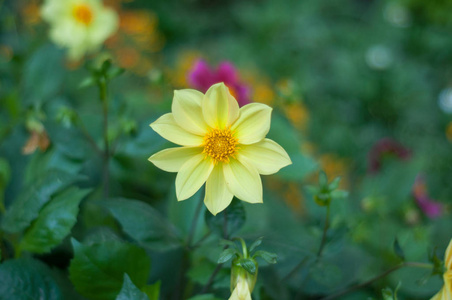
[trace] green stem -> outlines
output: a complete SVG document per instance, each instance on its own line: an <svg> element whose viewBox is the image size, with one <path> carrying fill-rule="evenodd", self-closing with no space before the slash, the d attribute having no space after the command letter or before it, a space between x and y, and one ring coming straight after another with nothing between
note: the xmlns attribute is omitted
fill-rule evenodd
<svg viewBox="0 0 452 300"><path fill-rule="evenodd" d="M326 214L325 222L323 231L322 238L319 249L317 255L317 259L319 259L320 258L324 248L326 240L326 237L327 231L329 227L330 206L330 204L328 204Z"/></svg>
<svg viewBox="0 0 452 300"><path fill-rule="evenodd" d="M243 256L245 259L248 258L248 252L245 241L241 238L239 238L239 240L242 246L242 250Z"/></svg>
<svg viewBox="0 0 452 300"><path fill-rule="evenodd" d="M109 193L109 167L110 153L108 137L108 103L107 88L107 84L105 79L101 79L99 82L99 93L100 99L102 103L103 113L103 129L104 143L103 166L103 173L104 193L104 197L108 199Z"/></svg>
<svg viewBox="0 0 452 300"><path fill-rule="evenodd" d="M376 281L383 278L392 273L404 267L408 267L429 268L433 268L433 266L429 264L414 262L404 262L391 268L376 276L371 279L360 284L355 285L347 289L341 291L329 296L323 298L320 300L328 300L335 299L339 297L354 291L371 284Z"/></svg>
<svg viewBox="0 0 452 300"><path fill-rule="evenodd" d="M99 155L103 156L103 153L101 149L100 149L95 141L89 133L85 126L84 125L79 115L78 114L76 115L77 119L76 119L80 129L83 135L93 148Z"/></svg>

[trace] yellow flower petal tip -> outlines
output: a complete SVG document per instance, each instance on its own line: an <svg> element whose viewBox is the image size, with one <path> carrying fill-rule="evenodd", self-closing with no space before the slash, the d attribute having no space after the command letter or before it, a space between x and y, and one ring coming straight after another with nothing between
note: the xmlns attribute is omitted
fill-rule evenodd
<svg viewBox="0 0 452 300"><path fill-rule="evenodd" d="M452 239L451 239L445 253L444 263L445 265L446 271L443 276L444 284L442 288L436 295L431 298L431 300L451 300L452 298Z"/></svg>
<svg viewBox="0 0 452 300"><path fill-rule="evenodd" d="M152 129L164 138L182 147L165 149L151 156L149 160L159 168L169 172L178 172L176 179L176 197L180 201L190 198L205 184L206 188L204 202L208 210L214 215L224 210L230 203L234 196L241 200L251 203L263 203L262 181L259 175L266 175L273 174L291 163L290 157L282 147L272 140L265 138L270 128L272 108L264 104L252 103L239 108L238 103L223 83L219 83L210 87L205 95L195 90L188 89L175 91L172 106L172 112L162 116L149 125Z"/></svg>

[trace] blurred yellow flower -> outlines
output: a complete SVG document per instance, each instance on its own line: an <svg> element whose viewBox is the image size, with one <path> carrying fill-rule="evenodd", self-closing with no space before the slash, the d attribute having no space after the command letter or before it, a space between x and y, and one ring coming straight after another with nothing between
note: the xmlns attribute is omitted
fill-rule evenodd
<svg viewBox="0 0 452 300"><path fill-rule="evenodd" d="M46 0L41 9L41 15L43 19L50 23L50 38L58 45L68 49L68 55L70 60L79 60L87 53L93 52L99 49L106 39L114 33L118 27L118 18L116 13L111 9L104 6L100 0Z"/></svg>
<svg viewBox="0 0 452 300"><path fill-rule="evenodd" d="M166 139L183 147L165 149L151 156L149 160L158 167L169 172L178 172L176 179L176 197L180 201L190 198L206 182L206 189L204 203L211 213L215 215L225 209L230 203L233 196L250 203L262 203L262 182L259 174L266 175L276 173L281 168L291 164L291 160L283 148L275 142L265 137L270 128L271 108L266 105L258 103L251 103L240 108L224 83L219 83L214 85L204 94L195 90L187 89L175 91L172 106L172 113L167 113L150 125L156 132Z"/></svg>
<svg viewBox="0 0 452 300"><path fill-rule="evenodd" d="M452 238L446 250L444 262L445 262L446 271L443 276L444 282L444 284L442 288L436 295L431 298L431 300L448 300L452 299Z"/></svg>

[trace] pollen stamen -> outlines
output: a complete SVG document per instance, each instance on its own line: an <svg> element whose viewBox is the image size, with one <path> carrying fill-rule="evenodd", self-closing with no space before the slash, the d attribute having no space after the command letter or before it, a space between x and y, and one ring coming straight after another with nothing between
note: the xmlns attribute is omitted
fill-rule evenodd
<svg viewBox="0 0 452 300"><path fill-rule="evenodd" d="M87 26L91 24L93 17L91 7L85 4L78 4L80 5L76 5L73 9L73 15L76 20L81 23Z"/></svg>
<svg viewBox="0 0 452 300"><path fill-rule="evenodd" d="M210 131L205 135L203 144L204 148L203 153L209 156L213 159L215 164L219 162L229 162L230 157L235 157L235 154L238 148L237 146L238 142L237 138L235 138L232 131L228 128L224 129L214 129Z"/></svg>

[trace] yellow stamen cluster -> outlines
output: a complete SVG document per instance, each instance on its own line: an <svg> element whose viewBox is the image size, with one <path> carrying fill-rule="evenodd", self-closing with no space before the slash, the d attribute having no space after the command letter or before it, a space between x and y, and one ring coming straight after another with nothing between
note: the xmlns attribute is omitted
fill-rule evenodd
<svg viewBox="0 0 452 300"><path fill-rule="evenodd" d="M87 26L90 25L93 19L93 16L91 8L88 5L84 4L78 4L80 5L76 5L73 9L73 15L76 20L81 23Z"/></svg>
<svg viewBox="0 0 452 300"><path fill-rule="evenodd" d="M203 144L205 149L202 151L213 159L215 163L220 162L229 162L229 158L234 156L237 149L238 140L234 136L232 131L228 128L224 129L214 129L210 131L205 135Z"/></svg>

